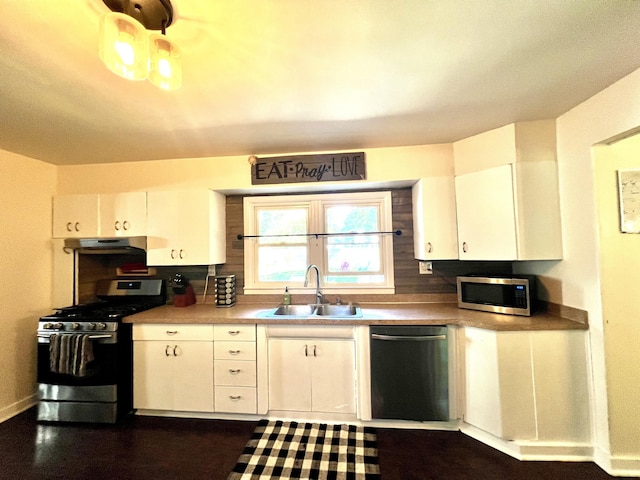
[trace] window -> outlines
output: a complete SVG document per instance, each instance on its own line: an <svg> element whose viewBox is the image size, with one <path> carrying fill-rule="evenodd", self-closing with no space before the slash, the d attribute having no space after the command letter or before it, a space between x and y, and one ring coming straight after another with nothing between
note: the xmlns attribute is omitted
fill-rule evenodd
<svg viewBox="0 0 640 480"><path fill-rule="evenodd" d="M244 197L244 208L245 249L245 293L275 293L283 291L286 285L292 291L302 292L307 266L314 263L319 267L321 275L321 286L324 293L361 292L393 293L393 241L391 233L381 234L377 232L390 232L392 228L390 192L368 192L335 194L255 197ZM308 285L315 287L313 277Z"/></svg>

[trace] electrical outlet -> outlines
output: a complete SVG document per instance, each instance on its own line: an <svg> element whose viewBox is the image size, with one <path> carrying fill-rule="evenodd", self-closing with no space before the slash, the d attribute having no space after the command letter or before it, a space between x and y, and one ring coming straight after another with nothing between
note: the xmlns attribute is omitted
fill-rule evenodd
<svg viewBox="0 0 640 480"><path fill-rule="evenodd" d="M433 273L432 268L432 262L423 261L419 261L419 274L425 274L429 275Z"/></svg>

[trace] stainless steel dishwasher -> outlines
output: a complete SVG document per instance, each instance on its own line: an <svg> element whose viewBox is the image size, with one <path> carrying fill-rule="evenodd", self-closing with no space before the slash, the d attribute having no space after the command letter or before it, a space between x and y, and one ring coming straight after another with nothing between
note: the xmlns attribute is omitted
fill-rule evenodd
<svg viewBox="0 0 640 480"><path fill-rule="evenodd" d="M447 326L370 326L371 386L372 419L395 419L425 421L449 421L448 351Z"/></svg>

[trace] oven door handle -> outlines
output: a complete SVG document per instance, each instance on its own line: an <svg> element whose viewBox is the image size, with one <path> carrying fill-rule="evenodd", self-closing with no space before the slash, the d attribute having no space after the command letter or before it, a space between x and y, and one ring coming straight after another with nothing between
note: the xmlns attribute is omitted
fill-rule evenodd
<svg viewBox="0 0 640 480"><path fill-rule="evenodd" d="M113 338L113 336L108 334L104 334L100 335L89 335L88 339L98 339L109 338ZM50 338L51 334L37 334L37 337L42 338ZM62 334L60 335L64 335L66 334ZM71 334L67 334L65 335L69 335Z"/></svg>

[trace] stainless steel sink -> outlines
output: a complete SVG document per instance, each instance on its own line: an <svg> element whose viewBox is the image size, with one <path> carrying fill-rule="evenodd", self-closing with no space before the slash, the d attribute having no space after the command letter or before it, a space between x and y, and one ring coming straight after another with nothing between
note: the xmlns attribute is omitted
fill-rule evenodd
<svg viewBox="0 0 640 480"><path fill-rule="evenodd" d="M316 310L316 314L320 316L347 317L352 317L358 315L358 308L353 305L333 305L323 304L318 306Z"/></svg>
<svg viewBox="0 0 640 480"><path fill-rule="evenodd" d="M316 318L321 317L327 319L342 319L362 317L362 313L361 308L351 304L347 305L311 304L304 305L279 305L276 309L267 311L265 317L278 318L285 317L305 319L308 318Z"/></svg>
<svg viewBox="0 0 640 480"><path fill-rule="evenodd" d="M313 314L316 307L315 305L280 305L270 316L294 316L301 317L308 316Z"/></svg>

